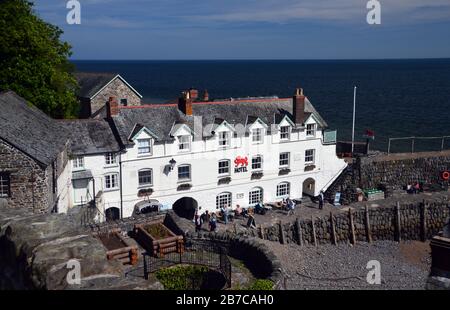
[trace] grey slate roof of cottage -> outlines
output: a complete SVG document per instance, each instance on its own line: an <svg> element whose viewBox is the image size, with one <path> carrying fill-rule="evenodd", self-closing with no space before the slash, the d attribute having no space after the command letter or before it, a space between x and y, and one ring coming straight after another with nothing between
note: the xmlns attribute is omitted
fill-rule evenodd
<svg viewBox="0 0 450 310"><path fill-rule="evenodd" d="M82 120L58 120L59 124L70 132L71 144L71 154L76 155L83 155L104 153L113 152L117 152L120 150L120 146L108 122L102 119L84 119Z"/></svg>
<svg viewBox="0 0 450 310"><path fill-rule="evenodd" d="M69 133L58 125L57 121L49 117L37 108L32 106L28 106L26 101L15 93L11 91L0 93L0 138L12 145L44 165L48 165L52 163L60 152L64 149L69 137Z"/></svg>
<svg viewBox="0 0 450 310"><path fill-rule="evenodd" d="M146 127L157 135L160 141L174 139L169 135L174 124L181 123L187 124L194 131L194 116L202 116L202 125L213 130L216 127L219 120L224 120L232 125L241 124L244 126L252 124L247 124L247 120L260 118L270 128L271 124L277 124L286 114L292 121L292 97L287 99L251 100L241 100L199 103L193 103L193 116L187 116L179 110L176 104L157 105L153 106L125 107L120 107L119 114L113 117L114 122L118 130L122 143L126 144L130 144L129 137L136 123ZM305 100L305 117L307 118L310 114L314 114L321 127L326 128L326 123L307 98ZM210 131L206 135L203 131L203 136L213 135Z"/></svg>
<svg viewBox="0 0 450 310"><path fill-rule="evenodd" d="M118 75L117 73L105 73L83 72L76 72L75 75L76 78L80 87L78 92L78 96L84 98L91 98L106 85Z"/></svg>

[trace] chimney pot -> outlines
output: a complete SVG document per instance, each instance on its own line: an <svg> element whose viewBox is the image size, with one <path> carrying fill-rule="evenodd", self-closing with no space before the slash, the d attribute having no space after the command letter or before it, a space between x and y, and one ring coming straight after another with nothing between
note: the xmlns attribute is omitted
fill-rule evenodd
<svg viewBox="0 0 450 310"><path fill-rule="evenodd" d="M209 101L209 94L206 88L203 95L203 101Z"/></svg>

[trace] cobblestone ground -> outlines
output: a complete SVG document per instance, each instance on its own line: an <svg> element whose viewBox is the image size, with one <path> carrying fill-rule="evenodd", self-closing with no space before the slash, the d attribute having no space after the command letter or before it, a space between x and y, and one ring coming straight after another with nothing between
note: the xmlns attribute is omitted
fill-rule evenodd
<svg viewBox="0 0 450 310"><path fill-rule="evenodd" d="M264 241L282 262L288 276L286 283L287 289L298 289L305 290L316 289L327 290L334 289L338 290L355 289L410 289L417 290L424 289L431 262L428 243L416 242L410 242L400 243L388 241L381 241L370 244L360 243L355 246L345 245L325 245L318 247L301 247L297 245L282 245L276 242ZM381 265L381 285L369 285L366 279L369 270L365 268L370 260L378 260Z"/></svg>

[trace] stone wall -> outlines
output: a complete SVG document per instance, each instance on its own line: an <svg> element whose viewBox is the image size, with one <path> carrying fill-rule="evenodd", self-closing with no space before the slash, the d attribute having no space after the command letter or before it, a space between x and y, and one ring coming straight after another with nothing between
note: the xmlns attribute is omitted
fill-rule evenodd
<svg viewBox="0 0 450 310"><path fill-rule="evenodd" d="M334 243L349 243L382 240L426 240L439 233L447 222L450 214L450 204L448 200L425 202L394 205L351 209L351 216L349 211L341 212L319 218L307 219L300 219L287 223L274 225L267 227L260 227L242 234L282 243L293 243L301 245L316 245Z"/></svg>
<svg viewBox="0 0 450 310"><path fill-rule="evenodd" d="M52 181L52 167L42 167L37 162L14 147L0 140L0 171L10 173L11 187L10 185L11 198L0 198L9 208L25 208L34 212L46 212L53 206Z"/></svg>
<svg viewBox="0 0 450 310"><path fill-rule="evenodd" d="M116 97L119 104L121 99L127 99L128 106L134 106L141 105L141 98L131 89L121 79L117 78L106 87L98 94L91 101L91 115L94 114L105 105L109 98L110 97Z"/></svg>

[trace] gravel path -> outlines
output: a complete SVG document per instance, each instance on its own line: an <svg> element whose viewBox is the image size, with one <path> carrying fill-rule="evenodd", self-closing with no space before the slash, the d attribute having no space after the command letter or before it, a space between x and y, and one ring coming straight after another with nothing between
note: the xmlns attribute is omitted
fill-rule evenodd
<svg viewBox="0 0 450 310"><path fill-rule="evenodd" d="M288 289L320 289L324 290L331 289L424 289L430 266L429 244L419 242L406 242L401 244L390 241L379 241L371 244L361 243L355 246L345 245L323 245L319 247L300 247L296 245L283 245L268 241L264 241L282 262L288 276L286 283ZM371 285L367 283L366 278L369 271L366 266L370 260L378 260L381 265L381 285Z"/></svg>

